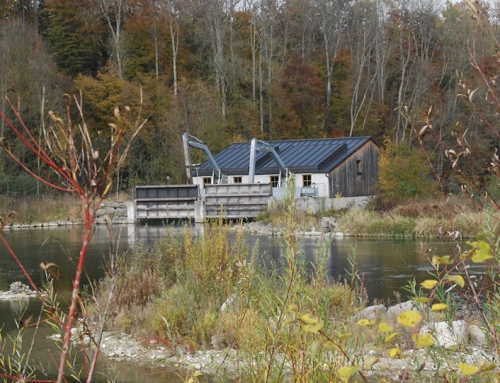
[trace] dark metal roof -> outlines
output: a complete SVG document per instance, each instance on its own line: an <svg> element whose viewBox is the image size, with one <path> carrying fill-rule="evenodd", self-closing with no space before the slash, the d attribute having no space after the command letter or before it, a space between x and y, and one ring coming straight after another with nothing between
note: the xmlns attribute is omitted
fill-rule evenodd
<svg viewBox="0 0 500 383"><path fill-rule="evenodd" d="M367 142L372 141L370 137L352 137L347 138L308 139L302 140L271 141L266 142L273 147L289 170L294 173L325 173L331 171ZM250 142L246 143L234 143L216 155L215 160L224 174L233 175L248 174L250 154ZM278 174L279 169L269 153L263 152L257 152L255 174ZM212 170L209 163L205 161L198 170L198 176L212 175ZM257 146L264 145L260 142ZM194 177L197 172L193 172Z"/></svg>

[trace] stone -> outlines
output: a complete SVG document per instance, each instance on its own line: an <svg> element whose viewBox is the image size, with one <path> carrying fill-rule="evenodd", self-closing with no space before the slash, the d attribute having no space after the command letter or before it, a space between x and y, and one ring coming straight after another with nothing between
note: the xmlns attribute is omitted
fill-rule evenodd
<svg viewBox="0 0 500 383"><path fill-rule="evenodd" d="M351 322L355 323L362 319L372 320L375 319L379 319L385 312L386 314L387 309L385 306L380 304L381 305L376 305L367 307L357 314L355 315L351 318Z"/></svg>
<svg viewBox="0 0 500 383"><path fill-rule="evenodd" d="M469 334L467 322L463 320L457 320L452 322L452 328L454 333L456 337L457 343L461 345L469 343L468 342Z"/></svg>
<svg viewBox="0 0 500 383"><path fill-rule="evenodd" d="M460 344L466 344L468 337L468 332L467 323L462 320L454 321L451 327L447 322L441 321L443 322L431 323L423 326L420 332L420 335L423 335L427 333L431 333L436 345L441 346L447 348L454 347Z"/></svg>
<svg viewBox="0 0 500 383"><path fill-rule="evenodd" d="M485 330L479 326L475 324L470 324L468 327L468 332L470 337L470 341L473 346L486 346L487 344L487 340L485 332Z"/></svg>

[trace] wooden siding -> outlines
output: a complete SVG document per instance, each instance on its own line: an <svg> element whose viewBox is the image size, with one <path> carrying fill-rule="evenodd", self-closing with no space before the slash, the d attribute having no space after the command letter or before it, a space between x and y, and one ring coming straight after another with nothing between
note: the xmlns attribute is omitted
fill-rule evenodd
<svg viewBox="0 0 500 383"><path fill-rule="evenodd" d="M374 188L378 180L378 148L373 142L369 141L355 152L329 174L330 182L330 197L335 197L338 193L345 197L371 196L374 192ZM358 165L360 168L360 174L358 174Z"/></svg>

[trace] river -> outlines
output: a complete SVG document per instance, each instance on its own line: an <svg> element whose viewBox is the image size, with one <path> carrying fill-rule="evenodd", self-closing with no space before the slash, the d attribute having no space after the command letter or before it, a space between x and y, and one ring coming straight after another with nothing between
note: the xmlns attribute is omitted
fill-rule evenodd
<svg viewBox="0 0 500 383"><path fill-rule="evenodd" d="M397 238L353 238L348 237L332 239L324 252L329 275L339 281L349 277L349 270L353 270L348 257L354 256L357 273L365 288L370 303L377 301L385 303L397 301L396 294L401 294L403 301L406 297L403 288L411 278L424 279L431 269L425 250L429 248L434 249L432 254L444 255L452 253L447 242L439 241L425 241ZM38 285L44 281L44 273L39 266L41 262L54 262L60 267L61 277L58 289L59 298L63 301L69 301L71 288L84 230L83 226L2 231L4 235L30 275ZM118 381L123 383L140 381L157 382L176 382L183 381L176 375L178 371L172 370L144 368L135 368L133 363L121 362L117 363L103 358L103 373L114 365L120 372ZM114 227L116 242L122 250L139 245L147 246L166 235L166 230L183 230L179 228L166 228L162 226L144 226L127 225ZM104 277L103 261L109 252L109 236L105 226L97 226L90 243L86 261L86 274L84 282L89 279L94 280ZM279 237L272 237L260 235L248 235L247 240L251 249L258 245L258 261L266 267L282 267L283 262ZM28 283L19 268L7 251L4 245L0 242L0 291L8 290L11 283L17 281ZM0 301L0 325L4 324L1 333L6 334L16 330L15 322L20 308L18 302ZM304 237L299 241L304 259L311 264L315 263L317 246L322 240L314 237ZM35 300L31 300L26 310L37 315L41 305ZM37 342L38 351L34 354L44 354L48 345L43 342ZM203 225L193 228L199 233L203 233ZM50 370L50 362L45 367Z"/></svg>

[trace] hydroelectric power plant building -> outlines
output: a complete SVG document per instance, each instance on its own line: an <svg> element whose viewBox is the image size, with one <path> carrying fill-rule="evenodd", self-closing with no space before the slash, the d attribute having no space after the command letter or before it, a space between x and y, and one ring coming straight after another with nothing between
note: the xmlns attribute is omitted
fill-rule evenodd
<svg viewBox="0 0 500 383"><path fill-rule="evenodd" d="M296 196L302 206L310 210L341 208L351 204L355 204L373 194L373 189L378 179L378 147L370 137L333 138L319 139L289 140L264 142L254 139L250 142L234 143L213 157L203 142L184 133L183 137L187 176L189 180L189 185L164 185L140 186L136 188L135 210L136 220L143 221L157 219L171 219L186 218L201 222L208 218L246 219L255 217L267 207L274 200L283 198L285 194L285 182L287 175L293 175L295 180ZM190 148L196 148L205 152L208 161L198 166L191 164Z"/></svg>

